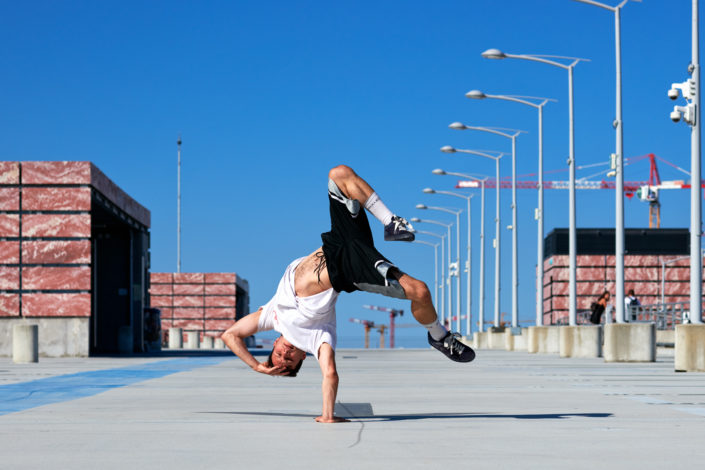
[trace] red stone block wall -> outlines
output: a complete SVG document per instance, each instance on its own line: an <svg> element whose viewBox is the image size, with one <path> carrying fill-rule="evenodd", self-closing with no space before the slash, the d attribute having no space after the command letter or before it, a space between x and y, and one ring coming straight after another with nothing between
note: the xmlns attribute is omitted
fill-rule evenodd
<svg viewBox="0 0 705 470"><path fill-rule="evenodd" d="M0 162L0 317L89 317L91 313L91 205L92 191L90 174L91 164L86 162Z"/></svg>
<svg viewBox="0 0 705 470"><path fill-rule="evenodd" d="M222 332L233 324L236 318L236 273L150 273L150 284L151 306L161 310L162 331L166 331L170 326L184 329L184 340L186 331L200 331L201 341L204 336L220 336Z"/></svg>
<svg viewBox="0 0 705 470"><path fill-rule="evenodd" d="M688 259L680 260L666 265L664 277L662 273L662 262L673 260L681 256L639 255L625 255L625 295L630 289L634 289L636 296L642 304L661 303L662 276L664 280L665 302L677 302L688 301L690 272ZM577 265L576 275L577 311L588 310L590 305L594 301L606 290L613 295L612 303L614 306L615 284L615 257L611 255L581 255L576 257ZM544 310L544 324L554 324L562 318L567 318L569 309L569 258L565 255L556 255L544 260L543 300Z"/></svg>

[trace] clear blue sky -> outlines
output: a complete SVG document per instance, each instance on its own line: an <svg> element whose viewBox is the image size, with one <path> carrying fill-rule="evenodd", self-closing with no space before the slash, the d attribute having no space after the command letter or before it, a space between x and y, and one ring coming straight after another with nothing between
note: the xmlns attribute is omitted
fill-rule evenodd
<svg viewBox="0 0 705 470"><path fill-rule="evenodd" d="M176 271L176 138L183 134L183 196L182 271L234 271L250 281L252 310L270 298L287 263L315 249L328 225L326 178L329 167L345 162L367 178L390 208L406 217L432 217L413 208L417 203L463 207L461 199L421 194L422 188L452 189L455 179L430 174L435 167L458 172L493 173L493 163L479 158L439 153L442 144L465 148L510 150L509 142L498 136L447 129L451 121L528 130L518 141L518 174L535 173L537 153L537 112L525 106L497 101L471 101L463 96L469 90L556 98L544 111L545 170L565 169L568 150L567 71L518 60L490 61L479 54L492 46L513 53L550 54L590 58L575 70L576 164L605 163L614 149L614 19L609 11L567 0L330 2L48 1L0 3L0 135L2 160L90 160L152 213L151 242L152 271ZM685 81L690 60L690 0L648 1L627 4L622 13L624 147L627 158L652 153L689 169L689 126L672 123L668 116L674 103L665 95L671 83ZM535 220L536 191L522 190L519 198L520 278L520 320L534 318ZM384 321L386 316L360 308L366 303L407 309L401 323L413 322L406 302L359 293L342 295L338 307L340 345L361 346L363 328L348 322L349 316ZM427 246L383 243L381 225L372 220L379 249L409 273L433 283L433 250ZM614 227L614 191L583 191L578 194L579 227ZM662 194L662 227L688 227L689 196L686 190ZM551 190L546 193L546 231L568 225L567 191ZM502 233L503 267L502 311L510 312L511 233ZM634 200L625 202L627 227L648 227L648 205ZM488 217L487 311L492 312L493 234ZM648 162L626 167L626 180L648 179ZM425 330L405 329L402 344L424 346ZM502 226L510 222L510 191L503 192ZM479 196L474 203L473 240L479 240ZM688 178L664 165L660 166L662 179ZM473 269L476 306L479 251L476 244ZM494 196L488 193L488 215L493 212ZM501 170L508 177L511 163L507 158ZM441 213L433 213L433 219L454 220ZM568 179L565 171L546 179ZM600 170L578 171L578 178Z"/></svg>

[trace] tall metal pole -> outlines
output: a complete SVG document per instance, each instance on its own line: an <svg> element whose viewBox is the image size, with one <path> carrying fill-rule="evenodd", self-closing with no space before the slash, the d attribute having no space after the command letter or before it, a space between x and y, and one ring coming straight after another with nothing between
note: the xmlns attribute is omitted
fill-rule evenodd
<svg viewBox="0 0 705 470"><path fill-rule="evenodd" d="M479 333L484 331L484 321L485 317L484 313L485 305L485 187L486 179L482 181L481 194L481 214L480 247L480 294L478 328Z"/></svg>
<svg viewBox="0 0 705 470"><path fill-rule="evenodd" d="M692 0L692 78L695 88L695 96L691 99L695 109L695 121L691 129L691 208L690 249L690 316L693 323L702 323L702 275L701 236L702 231L701 220L701 171L700 156L701 150L700 145L700 90L699 67L699 34L698 11L698 0Z"/></svg>
<svg viewBox="0 0 705 470"><path fill-rule="evenodd" d="M441 301L441 310L440 308L441 323L443 324L445 320L445 258L445 235L441 239L441 267L440 271L441 275L441 281L440 285L441 293L440 297Z"/></svg>
<svg viewBox="0 0 705 470"><path fill-rule="evenodd" d="M496 207L495 230L495 294L494 317L494 327L500 327L500 273L501 269L500 258L500 241L501 237L500 224L500 190L499 167L500 158L496 158Z"/></svg>
<svg viewBox="0 0 705 470"><path fill-rule="evenodd" d="M434 246L434 306L436 313L438 310L438 248L439 244L437 242Z"/></svg>
<svg viewBox="0 0 705 470"><path fill-rule="evenodd" d="M472 290L471 286L472 274L472 266L471 259L472 261L471 238L471 202L472 196L467 198L468 208L468 227L467 250L467 257L466 261L467 271L467 286L466 309L466 336L470 337L472 334L471 307L472 301Z"/></svg>
<svg viewBox="0 0 705 470"><path fill-rule="evenodd" d="M181 142L182 144L180 134L177 141L177 161L178 159L177 168L177 272L181 273Z"/></svg>
<svg viewBox="0 0 705 470"><path fill-rule="evenodd" d="M577 322L576 301L577 303L576 275L577 255L576 204L575 171L574 136L573 83L573 65L568 68L569 74L569 325L576 326Z"/></svg>
<svg viewBox="0 0 705 470"><path fill-rule="evenodd" d="M456 263L457 267L456 272L456 303L457 301L456 310L457 317L456 322L456 328L458 333L462 332L461 331L461 278L460 255L460 211L456 213Z"/></svg>
<svg viewBox="0 0 705 470"><path fill-rule="evenodd" d="M538 141L539 150L538 161L539 170L538 179L538 192L537 229L538 233L537 254L537 292L536 315L536 326L543 326L543 313L544 257L544 217L543 213L544 209L543 164L543 137L542 114L543 106L539 106Z"/></svg>
<svg viewBox="0 0 705 470"><path fill-rule="evenodd" d="M452 224L447 225L448 235L448 243L447 264L448 262L447 277L448 295L447 314L448 328L450 331L452 324L452 294L451 269L451 228Z"/></svg>
<svg viewBox="0 0 705 470"><path fill-rule="evenodd" d="M616 280L616 323L623 323L625 319L624 310L625 306L624 299L624 255L625 251L624 218L624 186L623 163L623 143L621 69L621 54L620 7L614 9L615 15L615 43L616 65L616 117L614 123L616 134L616 166L615 170L616 182L616 231L615 236Z"/></svg>
<svg viewBox="0 0 705 470"><path fill-rule="evenodd" d="M517 214L516 181L516 135L511 137L512 143L512 321L512 327L518 327L518 287L519 283L518 278L518 237Z"/></svg>

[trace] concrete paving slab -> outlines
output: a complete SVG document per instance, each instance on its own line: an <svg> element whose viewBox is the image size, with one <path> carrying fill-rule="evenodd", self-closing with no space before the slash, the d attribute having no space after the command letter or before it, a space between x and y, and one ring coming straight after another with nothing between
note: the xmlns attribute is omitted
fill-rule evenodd
<svg viewBox="0 0 705 470"><path fill-rule="evenodd" d="M0 467L18 469L45 467L60 468L259 468L440 468L451 464L483 469L510 468L660 468L667 467L700 468L705 454L701 446L705 424L705 373L674 373L673 360L661 359L654 363L604 363L602 359L565 359L522 352L482 351L472 364L454 364L435 351L425 350L338 350L337 359L341 380L336 410L352 418L350 423L324 425L313 422L320 410L320 373L315 359L307 358L298 378L274 378L254 373L237 359L223 354L171 357L43 359L37 364L13 364L9 358L0 359L0 402L30 400L15 393L22 386L37 393L65 393L67 399L0 415ZM44 390L40 379L51 378L56 384L77 373L87 379L61 390ZM99 386L95 394L80 397L76 389ZM170 372L154 378L154 370Z"/></svg>

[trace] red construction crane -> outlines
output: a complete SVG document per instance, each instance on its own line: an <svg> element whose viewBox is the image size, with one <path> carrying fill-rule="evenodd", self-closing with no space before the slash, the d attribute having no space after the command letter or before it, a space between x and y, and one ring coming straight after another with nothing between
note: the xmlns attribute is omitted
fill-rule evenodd
<svg viewBox="0 0 705 470"><path fill-rule="evenodd" d="M650 163L649 176L648 181L625 181L623 186L625 195L630 199L636 194L640 201L649 202L649 228L653 227L655 220L656 228L660 228L660 204L657 193L661 189L690 189L691 185L682 180L661 181L656 161L657 159L688 175L687 171L653 154L648 154L643 156L629 158L627 164L632 164L648 158ZM615 181L578 179L575 183L576 189L615 189L616 185ZM543 189L569 189L569 181L543 181ZM483 182L476 180L462 180L457 183L456 188L480 188ZM517 181L517 189L537 189L538 181ZM485 188L496 188L497 181L491 178L485 181ZM512 184L510 180L499 180L500 188L511 188ZM576 169L584 169L595 165L587 165ZM702 180L701 187L705 187Z"/></svg>
<svg viewBox="0 0 705 470"><path fill-rule="evenodd" d="M403 316L403 310L393 309L385 307L374 306L370 305L363 305L363 308L366 308L372 310L387 312L390 314L390 324L389 328L390 332L390 348L395 348L395 316Z"/></svg>
<svg viewBox="0 0 705 470"><path fill-rule="evenodd" d="M361 324L364 326L365 349L369 349L369 333L371 329L376 327L380 334L380 349L385 349L384 334L387 327L383 324L376 326L374 322L367 320L363 320L355 318L349 318L350 322Z"/></svg>

